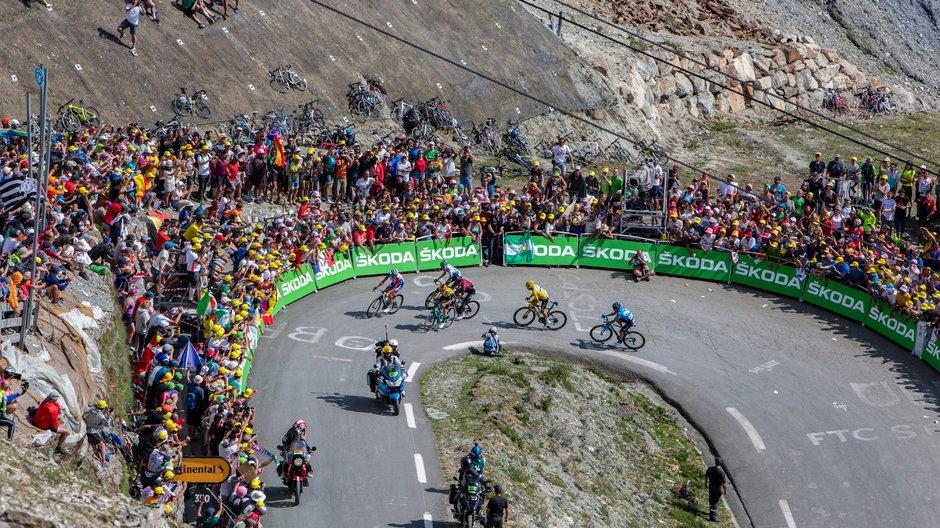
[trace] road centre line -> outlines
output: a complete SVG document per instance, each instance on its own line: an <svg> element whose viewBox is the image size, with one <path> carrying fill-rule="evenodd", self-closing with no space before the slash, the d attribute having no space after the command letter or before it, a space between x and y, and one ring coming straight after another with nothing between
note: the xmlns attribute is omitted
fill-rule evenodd
<svg viewBox="0 0 940 528"><path fill-rule="evenodd" d="M428 512L425 512L423 515L424 528L432 528L433 526L433 519L432 515Z"/></svg>
<svg viewBox="0 0 940 528"><path fill-rule="evenodd" d="M414 378L414 376L421 364L421 363L417 362L413 362L408 369L406 380L406 382L411 382Z"/></svg>
<svg viewBox="0 0 940 528"><path fill-rule="evenodd" d="M427 483L427 479L424 465L423 458L421 454L415 453L414 456L418 482L423 484Z"/></svg>
<svg viewBox="0 0 940 528"><path fill-rule="evenodd" d="M729 407L725 409L741 426L758 452L766 451L766 446L757 430L749 420L738 410L734 407Z"/></svg>
<svg viewBox="0 0 940 528"><path fill-rule="evenodd" d="M783 499L779 499L779 506L783 514L788 528L796 528L796 525L789 507L787 500Z"/></svg>
<svg viewBox="0 0 940 528"><path fill-rule="evenodd" d="M416 428L416 424L413 409L413 405L410 403L404 403L404 407L406 418L407 423L409 428Z"/></svg>

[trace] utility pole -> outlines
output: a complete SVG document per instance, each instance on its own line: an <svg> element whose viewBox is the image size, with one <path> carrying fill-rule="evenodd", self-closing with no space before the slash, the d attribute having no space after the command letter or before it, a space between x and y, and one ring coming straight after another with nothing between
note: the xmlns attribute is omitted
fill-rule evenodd
<svg viewBox="0 0 940 528"><path fill-rule="evenodd" d="M27 134L28 139L27 158L29 166L28 177L35 177L37 189L34 211L33 234L30 268L30 286L21 329L21 339L25 340L26 334L31 331L36 324L38 317L34 318L35 291L38 286L36 274L36 255L38 251L38 238L41 233L45 212L42 207L42 200L46 187L47 160L46 151L51 137L51 131L47 123L48 70L44 65L40 65L35 71L35 77L40 89L40 107L39 128L40 132L37 147L39 164L37 174L33 172L32 130L30 97L27 93Z"/></svg>

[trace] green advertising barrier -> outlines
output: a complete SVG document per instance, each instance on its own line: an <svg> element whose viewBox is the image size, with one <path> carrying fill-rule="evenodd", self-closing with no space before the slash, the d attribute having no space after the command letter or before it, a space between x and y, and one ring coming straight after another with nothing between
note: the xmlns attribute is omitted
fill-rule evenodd
<svg viewBox="0 0 940 528"><path fill-rule="evenodd" d="M615 239L593 239L581 238L579 261L580 266L586 266L610 269L628 270L632 269L630 261L636 253L638 249L644 251L644 259L652 270L656 272L656 263L654 259L656 252L656 244Z"/></svg>
<svg viewBox="0 0 940 528"><path fill-rule="evenodd" d="M442 240L422 240L416 242L417 268L420 271L440 269L440 262L446 260L455 267L472 266L477 266L481 264L481 250L479 245L474 243L472 237L456 237Z"/></svg>
<svg viewBox="0 0 940 528"><path fill-rule="evenodd" d="M858 322L863 321L868 313L868 307L871 297L868 293L856 289L830 280L827 285L820 279L809 276L803 296L805 301L846 317Z"/></svg>
<svg viewBox="0 0 940 528"><path fill-rule="evenodd" d="M397 243L376 245L374 254L367 248L354 248L352 252L356 276L381 275L388 273L390 269L396 268L401 272L417 271L417 265L415 254L415 245L412 241L405 243Z"/></svg>
<svg viewBox="0 0 940 528"><path fill-rule="evenodd" d="M706 252L702 250L691 251L684 247L664 245L659 245L656 251L655 265L654 270L658 273L719 281L727 281L731 274L732 262L730 253L716 251Z"/></svg>
<svg viewBox="0 0 940 528"><path fill-rule="evenodd" d="M921 357L923 360L936 370L940 372L940 339L935 339L928 336L928 342L923 351ZM929 334L933 332L928 329Z"/></svg>
<svg viewBox="0 0 940 528"><path fill-rule="evenodd" d="M333 255L334 259L334 264L328 267L325 265L319 265L319 271L315 272L315 282L319 290L355 277L355 271L351 260L336 250Z"/></svg>
<svg viewBox="0 0 940 528"><path fill-rule="evenodd" d="M277 301L271 313L273 315L280 311L283 307L307 295L316 291L313 270L309 264L303 264L300 268L282 274L276 279Z"/></svg>
<svg viewBox="0 0 940 528"><path fill-rule="evenodd" d="M884 336L888 338L909 350L913 349L915 341L917 324L916 320L908 320L902 321L899 317L890 315L891 311L891 306L880 300L871 301L865 324Z"/></svg>
<svg viewBox="0 0 940 528"><path fill-rule="evenodd" d="M558 266L576 266L578 262L579 238L575 237L557 236L553 243L549 238L540 236L531 236L531 240L533 244L533 259L530 261L518 261L513 263L513 265Z"/></svg>
<svg viewBox="0 0 940 528"><path fill-rule="evenodd" d="M735 265L731 282L797 298L800 298L803 292L804 282L797 278L795 267L781 265L775 269L764 260L759 261L751 257L741 255Z"/></svg>

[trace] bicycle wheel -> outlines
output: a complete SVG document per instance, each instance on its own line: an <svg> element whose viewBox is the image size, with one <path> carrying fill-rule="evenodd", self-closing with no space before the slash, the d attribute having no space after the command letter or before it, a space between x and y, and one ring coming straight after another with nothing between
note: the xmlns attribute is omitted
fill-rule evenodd
<svg viewBox="0 0 940 528"><path fill-rule="evenodd" d="M288 78L284 75L280 73L271 78L271 82L275 90L281 93L287 94L291 89L291 84Z"/></svg>
<svg viewBox="0 0 940 528"><path fill-rule="evenodd" d="M189 104L184 101L180 101L181 97L177 95L177 97L173 99L171 103L171 107L174 111L177 116L186 115L191 114L191 108Z"/></svg>
<svg viewBox="0 0 940 528"><path fill-rule="evenodd" d="M546 319L546 327L552 330L558 330L564 327L567 321L567 317L565 313L560 311L554 311L549 313Z"/></svg>
<svg viewBox="0 0 940 528"><path fill-rule="evenodd" d="M292 136L296 135L298 129L296 120L291 116L287 116L283 119L281 132L282 132L288 136Z"/></svg>
<svg viewBox="0 0 940 528"><path fill-rule="evenodd" d="M476 301L471 300L464 305L461 310L461 314L463 319L470 319L474 317L479 312L480 308L480 304Z"/></svg>
<svg viewBox="0 0 940 528"><path fill-rule="evenodd" d="M606 324L600 324L593 327L590 331L590 335L591 339L598 342L603 343L607 341L613 336L613 332L610 326Z"/></svg>
<svg viewBox="0 0 940 528"><path fill-rule="evenodd" d="M449 306L444 313L442 322L441 323L441 328L447 328L451 326L455 320L457 316L456 310L453 306Z"/></svg>
<svg viewBox="0 0 940 528"><path fill-rule="evenodd" d="M393 314L397 312L401 307L403 303L403 296L399 294L394 296L391 302L388 307L388 314Z"/></svg>
<svg viewBox="0 0 940 528"><path fill-rule="evenodd" d="M426 309L432 309L436 305L439 293L439 290L435 290L430 293L427 297L424 304Z"/></svg>
<svg viewBox="0 0 940 528"><path fill-rule="evenodd" d="M95 107L84 107L85 112L84 116L86 125L96 128L100 126L100 114Z"/></svg>
<svg viewBox="0 0 940 528"><path fill-rule="evenodd" d="M640 333L636 331L628 331L624 336L623 344L629 349L634 350L642 348L645 344L645 337Z"/></svg>
<svg viewBox="0 0 940 528"><path fill-rule="evenodd" d="M302 76L296 73L292 73L291 78L291 82L293 87L301 91L308 91L308 83L306 79Z"/></svg>
<svg viewBox="0 0 940 528"><path fill-rule="evenodd" d="M527 306L518 309L513 315L513 319L516 324L520 326L528 326L536 319L535 311L531 308Z"/></svg>
<svg viewBox="0 0 940 528"><path fill-rule="evenodd" d="M180 130L187 131L191 134L199 132L198 128L195 123L187 120L183 120L178 122L178 127Z"/></svg>
<svg viewBox="0 0 940 528"><path fill-rule="evenodd" d="M195 114L200 117L204 119L208 118L212 114L208 104L205 100L200 97L196 99L195 106Z"/></svg>
<svg viewBox="0 0 940 528"><path fill-rule="evenodd" d="M80 129L81 125L80 119L70 110L67 110L60 118L60 124L62 128L71 133L75 133Z"/></svg>
<svg viewBox="0 0 940 528"><path fill-rule="evenodd" d="M379 296L371 302L366 312L366 317L371 318L377 316L383 308L382 296Z"/></svg>
<svg viewBox="0 0 940 528"><path fill-rule="evenodd" d="M429 332L439 324L438 321L437 310L432 310L427 316L423 328L424 332Z"/></svg>

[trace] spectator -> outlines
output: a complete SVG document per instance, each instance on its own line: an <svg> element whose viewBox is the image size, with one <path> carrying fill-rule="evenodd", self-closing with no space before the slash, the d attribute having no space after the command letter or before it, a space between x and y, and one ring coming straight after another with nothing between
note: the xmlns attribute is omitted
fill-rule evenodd
<svg viewBox="0 0 940 528"><path fill-rule="evenodd" d="M70 432L68 429L60 424L60 416L61 408L59 404L59 395L56 393L50 393L41 403L32 418L33 425L43 431L49 431L58 435L58 438L55 450L56 454L67 455L71 454L63 446Z"/></svg>
<svg viewBox="0 0 940 528"><path fill-rule="evenodd" d="M105 400L99 400L96 404L83 410L82 417L86 426L86 432L87 438L92 449L102 466L107 467L110 465L110 458L106 451L105 441L109 441L110 435L110 430L113 426L110 408Z"/></svg>
<svg viewBox="0 0 940 528"><path fill-rule="evenodd" d="M640 280L649 281L652 273L645 259L645 255L642 249L637 249L636 253L631 257L630 261L634 282L639 282Z"/></svg>
<svg viewBox="0 0 940 528"><path fill-rule="evenodd" d="M138 51L136 47L137 39L137 30L139 23L139 19L144 10L142 0L131 0L131 2L125 6L126 16L117 29L120 40L124 41L125 35L124 30L129 30L131 37L130 53L134 56L138 56Z"/></svg>

